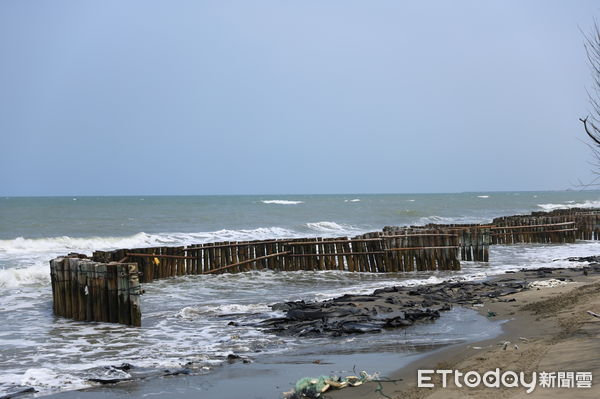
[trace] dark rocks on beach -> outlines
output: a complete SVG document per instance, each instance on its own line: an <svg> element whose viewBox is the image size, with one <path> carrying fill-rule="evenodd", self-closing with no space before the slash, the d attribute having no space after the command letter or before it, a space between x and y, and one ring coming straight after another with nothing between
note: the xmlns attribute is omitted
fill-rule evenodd
<svg viewBox="0 0 600 399"><path fill-rule="evenodd" d="M13 392L9 392L8 394L4 394L0 396L0 399L11 399L19 397L23 395L39 392L32 387L26 387L24 388L20 388L17 390Z"/></svg>
<svg viewBox="0 0 600 399"><path fill-rule="evenodd" d="M87 378L87 381L93 382L104 385L117 384L122 382L139 381L151 378L163 377L168 376L185 375L193 373L193 363L188 363L185 367L174 369L158 369L141 367L137 367L128 363L123 363L120 365L113 365L102 368L98 370L98 376Z"/></svg>
<svg viewBox="0 0 600 399"><path fill-rule="evenodd" d="M324 302L307 302L303 301L279 303L272 305L272 309L286 312L284 317L274 318L263 321L260 326L270 332L284 335L305 336L339 336L349 334L376 333L389 328L400 328L423 322L430 322L440 317L440 312L447 311L454 305L467 305L480 304L491 299L498 301L514 301L514 298L506 299L501 297L528 289L530 281L551 278L571 281L572 277L580 273L589 274L600 274L600 263L592 263L581 268L552 268L524 269L519 272L501 276L486 281L449 281L436 284L407 287L397 286L378 289L369 295L344 295Z"/></svg>
<svg viewBox="0 0 600 399"><path fill-rule="evenodd" d="M185 368L179 368L181 369L171 370L164 370L163 376L170 376L185 375L189 375L193 372L189 369Z"/></svg>
<svg viewBox="0 0 600 399"><path fill-rule="evenodd" d="M567 261L576 262L585 262L596 263L600 263L600 256L588 256L586 257L571 257L566 259Z"/></svg>
<svg viewBox="0 0 600 399"><path fill-rule="evenodd" d="M385 329L407 327L416 323L432 321L440 317L440 312L447 311L454 305L464 305L481 303L492 298L497 298L527 289L528 282L522 279L512 278L504 278L496 280L480 282L454 281L444 282L439 284L410 287L395 286L378 289L369 295L344 295L324 302L307 302L303 301L279 303L272 305L272 309L285 312L285 316L266 320L259 324L272 333L297 336L338 336L350 334L376 333Z"/></svg>
<svg viewBox="0 0 600 399"><path fill-rule="evenodd" d="M123 371L127 371L131 370L134 366L129 363L123 363L119 366L112 366L112 368Z"/></svg>
<svg viewBox="0 0 600 399"><path fill-rule="evenodd" d="M134 380L131 378L110 378L106 377L108 378L89 378L88 381L93 382L99 383L104 385L107 384L114 384L122 382Z"/></svg>

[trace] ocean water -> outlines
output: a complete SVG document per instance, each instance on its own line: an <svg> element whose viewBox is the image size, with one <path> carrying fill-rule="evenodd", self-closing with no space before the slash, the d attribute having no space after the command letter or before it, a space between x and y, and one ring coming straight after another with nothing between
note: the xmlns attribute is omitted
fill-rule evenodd
<svg viewBox="0 0 600 399"><path fill-rule="evenodd" d="M126 362L151 369L177 368L189 364L198 373L208 373L223 364L225 355L232 353L253 357L278 353L297 354L308 353L316 346L337 352L348 345L346 341L284 338L267 334L254 326L261 320L279 315L268 307L271 303L293 300L323 300L347 293L366 293L384 286L434 283L448 279L474 279L525 267L563 266L567 263L559 258L600 254L600 243L584 241L566 245L524 245L491 247L490 263L463 262L462 271L438 273L363 274L326 271L281 273L266 271L227 275L191 276L145 284L146 293L142 298L143 328L132 328L102 323L80 323L52 316L48 259L74 251L91 254L92 250L164 245L176 245L217 241L318 236L349 236L380 229L386 225L489 222L493 217L561 208L600 206L600 191L564 192L502 192L449 194L236 196L0 198L0 396L20 386L30 386L39 391L38 395L93 386L88 378L106 376L126 376L126 372L109 367ZM478 332L471 328L449 335L447 329L461 325L460 313L451 313L432 325L349 338L352 350L368 350L396 341L400 352L427 345L439 345L477 336ZM228 326L234 320L239 326Z"/></svg>

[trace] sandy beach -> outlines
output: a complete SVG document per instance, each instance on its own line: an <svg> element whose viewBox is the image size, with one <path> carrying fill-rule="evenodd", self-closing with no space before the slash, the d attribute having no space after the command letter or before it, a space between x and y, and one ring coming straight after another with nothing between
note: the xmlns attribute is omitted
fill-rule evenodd
<svg viewBox="0 0 600 399"><path fill-rule="evenodd" d="M333 399L340 398L461 398L465 397L480 398L596 398L600 396L600 384L594 380L589 388L563 388L537 387L529 394L524 387L514 388L489 388L482 385L476 388L457 387L449 377L447 388L441 388L441 378L433 378L434 388L417 388L417 370L431 369L436 370L445 369L458 370L464 373L473 370L481 374L496 369L527 373L536 372L591 372L595 380L600 373L600 320L586 312L600 313L600 275L585 275L581 269L563 269L548 274L542 279L534 272L519 272L511 275L530 281L546 281L557 278L565 278L565 283L554 287L533 288L498 299L494 299L477 308L482 315L495 314L494 318L505 320L502 335L486 341L453 346L418 360L386 377L394 382L370 382L363 386L328 392L326 396Z"/></svg>

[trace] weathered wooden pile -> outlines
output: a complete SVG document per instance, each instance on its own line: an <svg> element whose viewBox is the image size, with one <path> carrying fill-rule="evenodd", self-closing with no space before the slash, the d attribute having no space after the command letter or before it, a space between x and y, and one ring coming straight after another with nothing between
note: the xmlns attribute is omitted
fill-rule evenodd
<svg viewBox="0 0 600 399"><path fill-rule="evenodd" d="M489 261L489 244L546 243L566 243L581 239L600 239L600 209L572 209L496 218L491 224L459 224L415 226L407 227L389 226L380 231L353 237L285 239L210 243L173 247L122 249L111 251L95 251L91 259L82 254L53 259L50 263L55 314L77 320L112 322L139 326L141 322L139 296L141 292L140 284L175 276L221 273L236 273L254 270L300 271L329 270L378 273L447 270L460 270L460 261Z"/></svg>
<svg viewBox="0 0 600 399"><path fill-rule="evenodd" d="M80 321L93 321L108 322L140 326L141 322L140 296L141 292L140 283L138 279L138 267L136 263L109 263L95 262L80 255L55 258L50 261L50 270L53 300L53 310L56 315Z"/></svg>

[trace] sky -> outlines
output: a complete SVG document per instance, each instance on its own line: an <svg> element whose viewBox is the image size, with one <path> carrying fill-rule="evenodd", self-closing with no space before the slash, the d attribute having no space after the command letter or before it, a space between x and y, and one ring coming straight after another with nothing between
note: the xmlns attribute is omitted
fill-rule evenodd
<svg viewBox="0 0 600 399"><path fill-rule="evenodd" d="M4 0L0 4L0 196L87 195L154 195L374 193L552 190L572 189L578 181L592 181L592 159L579 118L589 112L586 88L592 85L581 32L589 32L600 7L597 1L353 1L349 0L247 1L40 1Z"/></svg>

